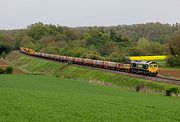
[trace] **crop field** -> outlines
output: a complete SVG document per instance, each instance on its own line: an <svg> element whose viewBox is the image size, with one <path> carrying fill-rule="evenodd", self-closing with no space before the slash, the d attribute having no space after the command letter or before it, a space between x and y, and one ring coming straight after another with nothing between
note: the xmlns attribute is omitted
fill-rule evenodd
<svg viewBox="0 0 180 122"><path fill-rule="evenodd" d="M166 60L167 58L167 56L163 55L159 55L161 56L133 56L129 57L131 61L132 60L144 60L148 61L157 60Z"/></svg>
<svg viewBox="0 0 180 122"><path fill-rule="evenodd" d="M171 122L180 121L180 99L176 98L168 97L160 95L156 95L141 93L137 93L124 90L117 87L108 87L95 85L75 80L68 80L56 78L51 76L23 75L0 75L0 121L35 121L40 122L49 121L53 122L58 121L119 121L154 121Z"/></svg>
<svg viewBox="0 0 180 122"><path fill-rule="evenodd" d="M129 77L102 71L95 70L82 67L75 66L64 64L66 63L61 63L52 61L48 61L43 59L35 58L20 54L16 52L9 54L9 56L7 58L8 62L15 66L19 67L29 73L36 74L40 74L53 75L57 77L68 79L72 79L90 82L96 83L109 86L114 85L119 86L125 88L132 89L134 90L135 89L137 85L144 84L145 88L147 88L147 92L161 92L171 87L173 87L173 85L162 83L153 82L141 79L133 78L129 78Z"/></svg>

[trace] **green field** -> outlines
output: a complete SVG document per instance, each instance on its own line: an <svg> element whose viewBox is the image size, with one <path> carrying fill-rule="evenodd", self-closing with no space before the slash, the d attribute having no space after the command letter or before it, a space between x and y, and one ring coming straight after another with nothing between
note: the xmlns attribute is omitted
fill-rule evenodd
<svg viewBox="0 0 180 122"><path fill-rule="evenodd" d="M0 121L15 121L19 122L32 121L42 122L47 121L51 122L60 121L123 121L135 121L139 122L146 121L156 121L167 122L180 121L180 99L178 98L166 97L166 96L132 92L120 89L119 87L108 87L95 85L75 80L65 80L50 76L24 75L0 75Z"/></svg>
<svg viewBox="0 0 180 122"><path fill-rule="evenodd" d="M122 88L127 88L133 90L135 90L136 86L141 85L139 84L144 84L145 88L146 88L146 92L162 92L167 89L174 86L169 84L153 82L145 80L133 78L129 78L129 77L102 71L94 70L87 68L70 65L68 65L64 63L57 62L44 60L45 59L33 58L16 52L12 52L7 56L7 60L6 61L14 66L15 66L22 69L23 70L28 73L39 74L53 75L54 76L67 79L71 79L84 81L96 83L103 85L107 85L109 86L114 85L119 86Z"/></svg>

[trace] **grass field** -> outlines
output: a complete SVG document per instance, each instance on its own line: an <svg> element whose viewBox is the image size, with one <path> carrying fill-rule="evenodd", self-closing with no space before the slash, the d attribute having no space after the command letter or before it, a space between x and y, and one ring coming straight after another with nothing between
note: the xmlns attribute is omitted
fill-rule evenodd
<svg viewBox="0 0 180 122"><path fill-rule="evenodd" d="M58 77L68 79L72 79L90 82L92 82L104 85L116 85L122 87L124 87L130 89L135 89L137 85L144 84L147 90L145 91L150 92L160 92L167 89L171 87L173 87L173 85L162 83L153 82L145 80L133 78L125 77L127 76L122 76L118 74L115 74L107 72L94 70L82 67L75 66L69 65L65 65L67 64L57 62L49 61L42 59L34 58L24 55L20 54L16 52L13 52L7 57L7 61L13 65L26 71L27 72L35 74L43 74L54 75Z"/></svg>
<svg viewBox="0 0 180 122"><path fill-rule="evenodd" d="M132 92L120 89L119 87L108 87L95 85L75 80L65 80L50 76L24 75L0 75L0 121L2 122L7 121L14 122L14 121L18 122L22 121L24 122L28 121L39 122L50 121L48 122L65 121L122 121L135 121L139 122L146 121L171 122L180 121L180 99L178 98L166 97L166 96Z"/></svg>

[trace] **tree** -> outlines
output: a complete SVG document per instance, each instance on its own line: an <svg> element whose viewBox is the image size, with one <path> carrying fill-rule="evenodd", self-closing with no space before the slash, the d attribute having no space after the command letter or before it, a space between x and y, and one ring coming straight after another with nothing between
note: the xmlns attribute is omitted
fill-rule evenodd
<svg viewBox="0 0 180 122"><path fill-rule="evenodd" d="M52 25L44 25L44 24L40 22L38 23L32 24L32 25L28 27L28 35L34 39L34 40L38 40L45 36L49 36L50 35L55 36L58 32L57 33L58 29L57 30L56 26Z"/></svg>
<svg viewBox="0 0 180 122"><path fill-rule="evenodd" d="M166 45L163 45L158 42L151 41L149 46L148 46L146 50L147 50L147 53L148 51L150 55L162 55L166 50L167 52L167 48Z"/></svg>
<svg viewBox="0 0 180 122"><path fill-rule="evenodd" d="M107 56L111 54L113 52L118 52L119 48L118 50L118 47L116 43L111 41L106 41L108 42L104 42L106 43L100 47L99 51L102 56L108 55Z"/></svg>
<svg viewBox="0 0 180 122"><path fill-rule="evenodd" d="M81 33L77 30L71 28L68 28L64 29L64 34L67 36L68 40L77 40L81 38Z"/></svg>
<svg viewBox="0 0 180 122"><path fill-rule="evenodd" d="M110 40L109 35L105 33L103 33L95 29L91 29L86 35L86 41L87 39L86 44L88 46L93 45L97 48L103 45L104 45L105 42L109 40Z"/></svg>
<svg viewBox="0 0 180 122"><path fill-rule="evenodd" d="M150 46L150 44L149 40L148 40L144 38L140 38L138 41L137 46L138 49L145 50Z"/></svg>
<svg viewBox="0 0 180 122"><path fill-rule="evenodd" d="M127 55L123 53L124 54L116 52L112 52L108 58L109 61L120 62L124 63L129 62L128 56Z"/></svg>
<svg viewBox="0 0 180 122"><path fill-rule="evenodd" d="M176 36L171 39L169 47L172 55L180 55L180 35L178 35Z"/></svg>
<svg viewBox="0 0 180 122"><path fill-rule="evenodd" d="M171 66L180 66L180 36L178 35L176 35L176 36L172 38L169 45L170 53L170 54L167 60L167 64Z"/></svg>

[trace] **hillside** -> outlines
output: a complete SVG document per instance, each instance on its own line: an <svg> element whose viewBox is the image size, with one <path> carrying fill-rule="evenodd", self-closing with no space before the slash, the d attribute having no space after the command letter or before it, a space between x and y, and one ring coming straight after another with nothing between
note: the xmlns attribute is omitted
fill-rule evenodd
<svg viewBox="0 0 180 122"><path fill-rule="evenodd" d="M51 61L43 60L45 59L36 58L21 54L17 52L12 52L7 56L7 60L6 61L13 66L15 66L30 74L39 74L54 75L54 76L62 78L80 80L85 82L89 82L102 85L109 86L114 86L114 85L119 87L128 89L133 90L135 90L138 85L142 85L142 83L145 87L145 92L162 92L167 89L173 86L173 85L163 83L159 83L140 79L134 78L130 78L126 76L122 76L118 74L115 74L103 71L96 70L72 65L68 65L67 63L63 63Z"/></svg>

